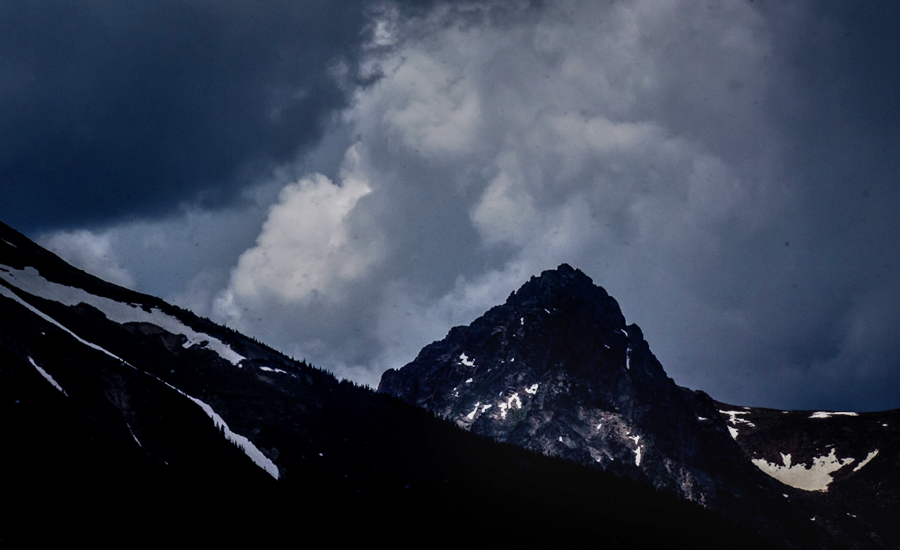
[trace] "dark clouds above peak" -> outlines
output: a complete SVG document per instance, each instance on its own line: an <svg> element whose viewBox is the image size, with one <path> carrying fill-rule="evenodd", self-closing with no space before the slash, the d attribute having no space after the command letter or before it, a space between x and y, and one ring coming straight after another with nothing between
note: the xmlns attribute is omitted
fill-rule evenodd
<svg viewBox="0 0 900 550"><path fill-rule="evenodd" d="M95 0L86 2L6 2L0 8L0 187L3 197L0 216L27 231L167 213L181 201L225 202L271 167L288 162L319 139L330 114L346 106L357 75L360 48L373 37L364 1L200 1L124 2Z"/></svg>
<svg viewBox="0 0 900 550"><path fill-rule="evenodd" d="M896 5L886 2L632 0L628 2L471 0L463 2L217 2L32 4L0 7L0 217L81 265L147 292L162 295L357 381L375 383L381 371L413 359L418 349L503 300L531 276L565 262L580 269L617 299L629 323L636 322L675 381L739 404L787 407L874 409L900 406L900 346L891 329L900 321L900 153L900 81Z"/></svg>

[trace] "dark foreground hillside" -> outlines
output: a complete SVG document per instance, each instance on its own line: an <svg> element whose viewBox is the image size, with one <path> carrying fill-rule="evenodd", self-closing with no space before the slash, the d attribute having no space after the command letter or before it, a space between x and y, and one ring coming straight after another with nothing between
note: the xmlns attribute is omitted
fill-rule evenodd
<svg viewBox="0 0 900 550"><path fill-rule="evenodd" d="M670 547L672 541L681 541L695 548L763 548L772 546L698 508L639 484L598 473L572 463L536 455L469 434L418 409L347 384L328 383L328 398L312 413L295 418L307 423L306 437L286 442L283 453L293 455L291 477L276 481L249 464L237 465L219 457L202 465L174 466L159 463L110 433L83 412L68 407L60 396L39 391L28 393L10 383L10 356L3 354L2 426L8 450L2 466L9 488L3 499L11 506L2 523L3 541L25 543L84 540L112 544L145 539L232 543L294 540L304 544L324 533L333 542L394 539L401 544L539 542L573 544L589 540L598 547ZM173 431L173 439L193 437Z"/></svg>

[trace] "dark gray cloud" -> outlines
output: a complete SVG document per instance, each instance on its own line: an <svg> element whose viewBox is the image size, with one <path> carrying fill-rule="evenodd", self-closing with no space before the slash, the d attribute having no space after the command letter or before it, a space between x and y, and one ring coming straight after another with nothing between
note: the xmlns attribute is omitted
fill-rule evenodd
<svg viewBox="0 0 900 550"><path fill-rule="evenodd" d="M900 72L894 69L898 38L890 27L898 9L884 1L849 7L840 3L743 1L598 2L559 0L540 3L493 2L393 11L387 3L368 28L381 50L364 50L356 34L328 51L357 53L362 73L382 75L365 87L339 88L326 68L318 73L341 94L316 112L341 114L322 124L325 134L304 133L279 155L265 126L258 127L260 148L282 175L250 179L258 191L252 207L203 212L191 207L172 219L123 223L100 232L47 234L46 240L77 247L87 263L165 294L290 352L360 381L375 383L383 368L400 366L453 325L469 322L538 272L565 262L580 268L618 299L629 322L637 322L674 380L735 404L867 410L900 406L900 346L893 330L900 320L900 216ZM257 157L249 145L232 165L244 171ZM304 142L316 146L302 163L292 159ZM174 253L190 256L155 269ZM193 197L206 183L191 176ZM249 90L268 79L247 77Z"/></svg>
<svg viewBox="0 0 900 550"><path fill-rule="evenodd" d="M372 38L367 12L371 1L198 1L126 2L95 0L84 2L5 2L0 8L0 217L26 231L56 227L72 227L128 217L165 215L183 200L212 205L233 201L238 192L272 167L292 161L299 152L317 142L331 113L346 106L357 77L361 46Z"/></svg>

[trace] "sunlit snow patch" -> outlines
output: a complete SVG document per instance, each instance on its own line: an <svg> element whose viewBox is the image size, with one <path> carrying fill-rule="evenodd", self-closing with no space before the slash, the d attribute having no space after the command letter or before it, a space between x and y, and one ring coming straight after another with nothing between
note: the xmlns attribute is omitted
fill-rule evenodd
<svg viewBox="0 0 900 550"><path fill-rule="evenodd" d="M525 388L525 392L532 395L536 394L537 390L538 390L539 384L535 383L537 384L534 384L530 387L526 389Z"/></svg>
<svg viewBox="0 0 900 550"><path fill-rule="evenodd" d="M499 407L501 412L501 419L505 419L507 415L507 411L512 409L514 404L518 409L522 409L522 403L518 395L518 392L515 392L507 401L499 403Z"/></svg>
<svg viewBox="0 0 900 550"><path fill-rule="evenodd" d="M868 454L866 458L852 470L856 472L866 465L879 453L878 448Z"/></svg>
<svg viewBox="0 0 900 550"><path fill-rule="evenodd" d="M472 412L467 415L466 418L470 420L473 420L481 404L480 402L477 402Z"/></svg>
<svg viewBox="0 0 900 550"><path fill-rule="evenodd" d="M641 459L642 455L642 447L638 444L641 436L630 436L629 439L632 439L637 447L635 451L635 465L640 466Z"/></svg>
<svg viewBox="0 0 900 550"><path fill-rule="evenodd" d="M815 412L808 418L815 419L824 419L839 415L844 416L858 416L858 413L854 412L830 412L818 411L820 412Z"/></svg>
<svg viewBox="0 0 900 550"><path fill-rule="evenodd" d="M281 369L262 366L260 366L259 369L266 372L272 372L284 374L289 374L288 372Z"/></svg>
<svg viewBox="0 0 900 550"><path fill-rule="evenodd" d="M787 485L801 490L825 492L832 479L832 473L856 460L852 458L839 459L833 447L829 455L813 458L813 463L808 466L804 464L791 464L791 454L781 454L783 465L770 463L763 459L752 459L753 464L772 477Z"/></svg>
<svg viewBox="0 0 900 550"><path fill-rule="evenodd" d="M170 333L183 335L187 340L184 344L185 349L200 344L217 353L224 359L236 365L244 358L221 341L206 334L197 332L183 324L180 320L153 307L149 313L138 306L124 303L91 294L81 289L51 282L45 279L33 267L27 267L23 270L12 269L8 272L0 270L0 276L11 285L27 293L60 303L67 306L73 306L83 303L97 308L111 321L122 324L132 322L140 322L155 325Z"/></svg>
<svg viewBox="0 0 900 550"><path fill-rule="evenodd" d="M462 365L469 367L473 367L475 366L474 362L469 359L465 353L463 353L459 356L459 360Z"/></svg>
<svg viewBox="0 0 900 550"><path fill-rule="evenodd" d="M732 424L745 424L751 427L755 427L755 424L747 420L738 417L737 415L749 414L749 411L729 411L719 410L718 412L729 416L727 423ZM728 426L729 432L733 439L737 439L739 432L734 426Z"/></svg>

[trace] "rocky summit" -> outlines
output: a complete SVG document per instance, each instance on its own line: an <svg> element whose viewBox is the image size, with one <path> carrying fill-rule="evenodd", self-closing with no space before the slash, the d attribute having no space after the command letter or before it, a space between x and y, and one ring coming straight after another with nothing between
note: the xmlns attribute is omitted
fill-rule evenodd
<svg viewBox="0 0 900 550"><path fill-rule="evenodd" d="M590 464L625 477L644 480L661 489L751 524L762 531L779 530L778 522L797 513L786 508L780 484L752 465L730 434L716 403L707 394L677 386L666 374L636 324L627 324L617 301L582 272L565 264L531 279L505 301L468 325L451 329L447 337L424 348L413 362L383 374L378 391L400 397L474 432L543 453ZM754 516L761 510L782 512Z"/></svg>
<svg viewBox="0 0 900 550"><path fill-rule="evenodd" d="M445 339L427 346L410 365L384 373L378 391L398 396L480 434L550 454L613 469L631 477L648 475L657 487L665 487L690 500L705 503L717 497L716 484L705 463L702 447L710 445L739 453L713 401L704 394L681 389L668 377L648 346L638 325L627 325L617 302L582 272L565 264L534 278L509 296L505 304L494 308L467 327L454 327Z"/></svg>

